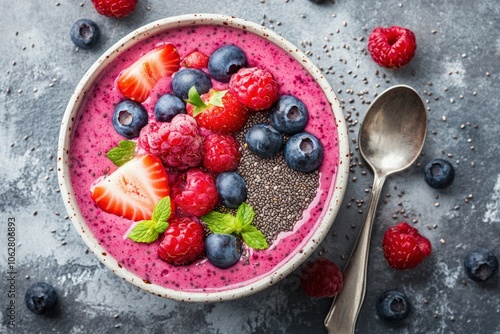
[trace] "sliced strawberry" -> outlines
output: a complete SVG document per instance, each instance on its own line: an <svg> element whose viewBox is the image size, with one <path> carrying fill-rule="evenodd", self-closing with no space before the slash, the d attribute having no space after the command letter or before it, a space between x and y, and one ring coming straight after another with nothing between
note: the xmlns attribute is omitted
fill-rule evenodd
<svg viewBox="0 0 500 334"><path fill-rule="evenodd" d="M137 156L119 168L109 176L103 178L91 187L91 197L102 210L134 221L147 220L151 219L152 213L155 206L161 199L169 195L170 191L168 184L168 176L162 164L160 159L152 155Z"/></svg>
<svg viewBox="0 0 500 334"><path fill-rule="evenodd" d="M180 68L180 57L177 50L173 44L166 44L149 52L143 56L126 69L120 73L117 82L118 89L125 97L138 102L144 102L148 97L150 92L159 80L164 77L172 74Z"/></svg>

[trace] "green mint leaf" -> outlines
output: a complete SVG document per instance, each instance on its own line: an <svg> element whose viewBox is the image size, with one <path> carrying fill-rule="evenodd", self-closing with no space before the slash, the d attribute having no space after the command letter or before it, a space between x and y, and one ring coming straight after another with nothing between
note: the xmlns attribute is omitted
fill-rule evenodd
<svg viewBox="0 0 500 334"><path fill-rule="evenodd" d="M250 247L254 249L264 249L268 248L268 244L265 238L265 237L255 226L251 225L246 225L243 229L241 233L241 235L246 244Z"/></svg>
<svg viewBox="0 0 500 334"><path fill-rule="evenodd" d="M139 242L146 243L150 243L154 241L158 238L159 234L157 230L157 223L152 220L143 220L137 224L129 234L128 237L134 241Z"/></svg>
<svg viewBox="0 0 500 334"><path fill-rule="evenodd" d="M207 214L201 217L201 218L206 224L209 229L214 233L229 234L235 232L234 225L235 217L228 213L221 213L216 211L212 211Z"/></svg>
<svg viewBox="0 0 500 334"><path fill-rule="evenodd" d="M184 101L194 106L193 115L193 117L195 117L204 111L204 110L209 107L204 103L199 94L195 86L193 86L189 89L188 94L188 99Z"/></svg>
<svg viewBox="0 0 500 334"><path fill-rule="evenodd" d="M106 157L108 157L115 165L119 167L123 165L130 160L135 156L136 142L129 140L123 140L118 143L118 146L113 148L106 153Z"/></svg>
<svg viewBox="0 0 500 334"><path fill-rule="evenodd" d="M212 105L220 107L224 107L224 105L222 101L222 99L227 92L227 90L222 91L218 91L212 90L209 101L209 104Z"/></svg>
<svg viewBox="0 0 500 334"><path fill-rule="evenodd" d="M238 208L236 216L236 220L238 221L241 226L240 231L252 223L255 215L253 208L249 205L247 203L243 202Z"/></svg>
<svg viewBox="0 0 500 334"><path fill-rule="evenodd" d="M164 232L168 225L167 221L171 214L171 204L170 197L166 196L159 201L155 206L152 216L152 220L157 223L157 232L161 233Z"/></svg>

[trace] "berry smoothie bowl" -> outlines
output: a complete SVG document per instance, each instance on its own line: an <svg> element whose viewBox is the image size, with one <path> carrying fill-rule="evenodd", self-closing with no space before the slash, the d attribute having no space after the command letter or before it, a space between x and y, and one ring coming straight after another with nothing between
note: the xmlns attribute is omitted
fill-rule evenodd
<svg viewBox="0 0 500 334"><path fill-rule="evenodd" d="M183 301L208 302L239 298L265 289L295 270L319 245L333 223L342 201L347 183L349 151L347 132L341 108L332 88L321 73L299 49L265 27L241 19L211 14L193 14L164 19L147 25L126 36L102 55L83 77L72 96L62 121L58 153L58 173L62 196L72 222L85 243L104 264L120 277L142 289L159 296Z"/></svg>

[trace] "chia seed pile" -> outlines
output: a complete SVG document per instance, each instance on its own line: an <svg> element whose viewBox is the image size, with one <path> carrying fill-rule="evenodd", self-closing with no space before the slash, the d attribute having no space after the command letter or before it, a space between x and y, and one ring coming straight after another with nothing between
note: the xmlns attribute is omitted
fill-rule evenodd
<svg viewBox="0 0 500 334"><path fill-rule="evenodd" d="M307 208L315 196L319 183L319 172L305 173L296 172L287 166L282 151L277 155L266 159L258 157L249 150L246 144L245 137L246 132L254 125L260 123L268 123L268 111L253 113L243 130L236 133L235 137L241 145L242 157L237 170L247 183L248 196L246 202L253 207L255 213L254 224L265 236L270 245L281 232L291 231L297 221L301 219L303 211ZM217 211L229 211L218 206Z"/></svg>

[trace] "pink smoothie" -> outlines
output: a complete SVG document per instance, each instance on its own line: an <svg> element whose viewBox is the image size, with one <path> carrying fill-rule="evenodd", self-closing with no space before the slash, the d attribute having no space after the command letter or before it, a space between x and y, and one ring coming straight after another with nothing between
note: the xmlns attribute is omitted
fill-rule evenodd
<svg viewBox="0 0 500 334"><path fill-rule="evenodd" d="M302 250L317 226L318 220L324 215L331 197L337 173L337 165L339 160L338 135L330 104L316 82L293 57L275 45L249 32L222 26L199 26L172 30L155 35L123 52L106 71L88 94L75 127L70 147L70 165L71 181L80 210L92 232L106 250L106 255L145 281L176 290L203 292L220 291L248 284L271 272ZM291 94L302 100L309 109L310 119L306 130L319 138L325 149L325 157L320 169L320 184L315 197L292 232L282 232L267 250L259 251L250 250L249 263L241 261L229 269L218 269L205 260L200 260L188 266L175 267L159 259L156 252L161 237L151 244L142 244L123 237L133 222L104 212L97 207L90 196L90 185L106 172L113 172L116 168L104 154L124 138L116 133L111 123L114 106L124 98L115 87L115 80L120 72L144 54L159 45L166 42L175 44L182 58L196 49L209 55L224 44L235 44L245 51L250 66L257 66L269 70L279 82L281 94ZM158 97L170 91L171 78L167 78L158 84L150 96L143 104L150 114L150 120L154 120L153 109Z"/></svg>

